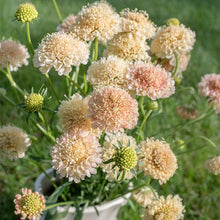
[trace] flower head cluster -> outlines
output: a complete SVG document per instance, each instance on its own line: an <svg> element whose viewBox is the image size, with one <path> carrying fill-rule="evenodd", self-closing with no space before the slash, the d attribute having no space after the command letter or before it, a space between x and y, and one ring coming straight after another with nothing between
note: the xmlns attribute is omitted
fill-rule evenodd
<svg viewBox="0 0 220 220"><path fill-rule="evenodd" d="M102 148L101 148L97 139L94 135L89 132L71 132L63 134L57 141L57 145L53 146L50 153L52 158L52 167L57 170L57 173L60 174L61 178L68 177L69 181L73 181L79 184L80 180L84 180L86 176L90 177L92 174L96 174L96 169L101 162L102 162L101 158L101 154Z"/></svg>
<svg viewBox="0 0 220 220"><path fill-rule="evenodd" d="M69 34L62 32L58 32L49 34L43 39L38 47L35 51L33 62L35 67L39 67L40 71L43 73L48 73L53 66L59 75L68 75L72 68L71 66L77 66L81 64L79 63L87 64L90 52L87 43L84 42L75 37L73 34Z"/></svg>
<svg viewBox="0 0 220 220"><path fill-rule="evenodd" d="M122 173L121 173L118 178L119 171L126 170L125 174L124 179L131 179L133 176L132 172L129 170L135 167L137 163L137 155L135 151L137 149L137 145L135 140L134 138L123 133L117 133L113 135L106 136L104 144L102 158L103 162L107 161L116 157L118 157L117 160L110 163L104 164L102 166L103 171L106 173L106 177L109 181L113 181L119 179L121 179L122 175ZM122 151L117 154L118 149L120 151L120 149L119 142L122 147ZM129 145L128 147L128 143L130 143ZM126 162L128 159L128 163Z"/></svg>
<svg viewBox="0 0 220 220"><path fill-rule="evenodd" d="M128 62L122 59L115 56L110 56L106 58L102 57L99 61L95 62L92 63L88 70L87 76L87 80L93 85L100 86L109 86L107 85L113 86L117 86L123 88L125 88L126 80L126 75L128 67Z"/></svg>
<svg viewBox="0 0 220 220"><path fill-rule="evenodd" d="M156 199L158 196L157 192L153 189L149 188L151 187L146 186L144 187L143 187L137 190L132 193L132 197L140 206L145 207L146 207L152 203L154 199Z"/></svg>
<svg viewBox="0 0 220 220"><path fill-rule="evenodd" d="M34 5L30 3L24 3L26 4L21 4L18 8L15 14L15 18L19 21L21 21L23 23L30 22L35 19L37 18L38 14L38 13Z"/></svg>
<svg viewBox="0 0 220 220"><path fill-rule="evenodd" d="M196 108L185 106L178 106L176 109L176 113L178 114L180 118L188 119L191 120L197 118L199 114Z"/></svg>
<svg viewBox="0 0 220 220"><path fill-rule="evenodd" d="M103 1L99 2L96 2L92 4L87 7L84 7L78 14L75 23L73 24L72 31L74 33L79 37L87 41L91 41L95 39L96 38L101 42L106 42L106 40L110 40L113 36L119 32L120 28L120 18L119 16L111 6L107 3Z"/></svg>
<svg viewBox="0 0 220 220"><path fill-rule="evenodd" d="M30 93L32 94L28 95L25 101L25 105L26 109L30 112L36 112L41 110L42 108L44 99L42 95L40 94L34 93Z"/></svg>
<svg viewBox="0 0 220 220"><path fill-rule="evenodd" d="M137 95L144 96L148 95L147 96L153 100L161 98L165 98L171 96L175 91L175 83L172 77L171 78L171 73L166 71L165 69L160 66L159 65L155 66L151 63L147 63L140 61L135 63L129 67L128 74L126 75L128 87L128 89L136 91Z"/></svg>
<svg viewBox="0 0 220 220"><path fill-rule="evenodd" d="M16 215L21 214L21 218L22 220L26 219L26 217L31 220L32 219L36 220L40 219L40 214L38 213L42 212L45 207L45 200L43 195L39 195L38 191L33 193L31 189L23 188L21 189L22 195L18 194L16 195L14 200L15 206L16 211L15 212Z"/></svg>
<svg viewBox="0 0 220 220"><path fill-rule="evenodd" d="M60 124L61 126L64 130L64 132L69 132L78 130L85 131L93 131L91 132L98 135L102 132L100 130L91 128L91 121L86 116L88 108L88 101L90 97L88 96L85 98L83 98L77 93L71 97L71 100L62 101L59 107L58 111L58 115L60 118Z"/></svg>
<svg viewBox="0 0 220 220"><path fill-rule="evenodd" d="M164 58L168 58L168 59L174 56L177 56L183 53L184 54L189 53L192 49L195 42L195 32L194 32L188 28L187 28L182 24L178 26L176 26L172 25L161 29L153 40L151 44L151 52L155 54L158 57L163 59Z"/></svg>
<svg viewBox="0 0 220 220"><path fill-rule="evenodd" d="M6 157L12 160L14 159L21 158L25 156L25 152L27 149L31 144L27 134L21 129L17 127L8 125L9 126L4 126L1 128L0 129L0 159L2 159L5 157Z"/></svg>
<svg viewBox="0 0 220 220"><path fill-rule="evenodd" d="M184 207L182 203L182 199L177 195L173 196L172 195L168 195L166 199L162 196L155 200L149 205L144 214L144 220L154 219L161 220L179 220L184 218L184 216L183 214L185 211Z"/></svg>
<svg viewBox="0 0 220 220"><path fill-rule="evenodd" d="M10 39L8 40L4 40L0 42L0 67L3 68L7 68L9 65L10 70L13 71L17 71L18 69L18 67L20 67L23 65L28 65L28 60L26 60L30 57L26 47L21 44Z"/></svg>
<svg viewBox="0 0 220 220"><path fill-rule="evenodd" d="M73 23L75 22L76 16L72 14L71 14L66 18L64 19L62 23L57 26L57 31L66 32L70 32L72 28Z"/></svg>
<svg viewBox="0 0 220 220"><path fill-rule="evenodd" d="M212 173L216 175L220 174L220 155L217 156L211 159L206 161L205 164L206 169L211 173Z"/></svg>
<svg viewBox="0 0 220 220"><path fill-rule="evenodd" d="M89 108L87 111L87 116L92 122L92 128L106 129L106 132L111 133L113 132L124 131L124 128L131 129L137 124L138 116L139 116L138 109L138 104L136 100L132 98L126 91L119 88L115 88L110 86L97 90L95 90L92 94L88 104Z"/></svg>
<svg viewBox="0 0 220 220"><path fill-rule="evenodd" d="M147 52L149 49L149 47L144 39L140 37L139 36L129 32L122 32L117 34L116 34L113 39L109 41L107 47L104 51L104 56L106 57L110 55L114 55L119 57L125 60L133 61L134 60L149 60L150 58Z"/></svg>
<svg viewBox="0 0 220 220"><path fill-rule="evenodd" d="M130 9L125 9L121 11L122 28L122 32L132 32L137 35L145 39L150 39L154 37L156 33L156 26L149 20L149 16L147 12L145 11L139 11L136 9L131 11Z"/></svg>
<svg viewBox="0 0 220 220"><path fill-rule="evenodd" d="M154 140L154 138L147 138L147 140L140 143L141 150L141 154L143 157L141 160L143 164L144 165L140 165L140 169L144 171L146 175L151 175L153 179L158 179L160 184L166 183L174 174L177 168L178 168L177 161L176 157L170 148L169 144L164 141Z"/></svg>

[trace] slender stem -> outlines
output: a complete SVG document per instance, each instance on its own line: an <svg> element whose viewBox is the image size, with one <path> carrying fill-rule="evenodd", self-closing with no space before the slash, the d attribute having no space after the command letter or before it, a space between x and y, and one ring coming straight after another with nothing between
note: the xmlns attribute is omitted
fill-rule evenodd
<svg viewBox="0 0 220 220"><path fill-rule="evenodd" d="M142 112L143 116L145 116L145 111L143 107L144 99L146 97L142 96L140 99L140 103L139 104L141 112Z"/></svg>
<svg viewBox="0 0 220 220"><path fill-rule="evenodd" d="M73 85L77 87L84 97L85 95L86 97L86 94L82 89L75 81L71 79L69 75L66 75L66 77Z"/></svg>
<svg viewBox="0 0 220 220"><path fill-rule="evenodd" d="M81 64L81 67L83 75L84 89L85 94L87 94L87 88L88 90L86 77L85 68L83 64Z"/></svg>
<svg viewBox="0 0 220 220"><path fill-rule="evenodd" d="M94 40L93 53L93 58L92 59L93 61L97 61L98 55L98 38L95 38Z"/></svg>
<svg viewBox="0 0 220 220"><path fill-rule="evenodd" d="M48 124L46 118L42 110L40 110L39 113L39 115L46 128L47 132L48 131L48 127L49 129Z"/></svg>
<svg viewBox="0 0 220 220"><path fill-rule="evenodd" d="M176 72L177 72L179 60L178 56L175 56L176 60L176 64L174 72L173 71L172 76L175 76Z"/></svg>
<svg viewBox="0 0 220 220"><path fill-rule="evenodd" d="M58 6L56 2L56 0L52 0L53 2L53 4L57 13L60 23L62 22L62 17Z"/></svg>
<svg viewBox="0 0 220 220"><path fill-rule="evenodd" d="M46 78L47 78L51 88L52 89L55 96L58 102L59 103L60 103L59 96L57 94L53 84L48 74L46 72L45 74Z"/></svg>
<svg viewBox="0 0 220 220"><path fill-rule="evenodd" d="M5 99L13 105L16 105L15 102L14 102L9 98L7 96L3 96Z"/></svg>
<svg viewBox="0 0 220 220"><path fill-rule="evenodd" d="M26 26L27 38L30 49L32 54L34 55L34 51L31 40L30 33L29 22L26 22Z"/></svg>
<svg viewBox="0 0 220 220"><path fill-rule="evenodd" d="M71 204L74 204L76 202L72 201L65 201L67 202L62 202L47 206L48 207L45 207L43 211L45 211L52 208L59 206Z"/></svg>
<svg viewBox="0 0 220 220"><path fill-rule="evenodd" d="M160 65L162 65L169 59L165 58L164 60L160 62Z"/></svg>

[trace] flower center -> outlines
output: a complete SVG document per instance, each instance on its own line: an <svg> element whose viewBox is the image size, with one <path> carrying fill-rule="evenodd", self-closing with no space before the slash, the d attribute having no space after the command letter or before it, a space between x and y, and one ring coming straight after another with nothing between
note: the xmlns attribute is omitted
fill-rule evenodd
<svg viewBox="0 0 220 220"><path fill-rule="evenodd" d="M38 213L42 206L42 203L40 199L39 195L33 194L29 194L25 196L21 199L20 203L21 207L21 208L24 213L31 214Z"/></svg>
<svg viewBox="0 0 220 220"><path fill-rule="evenodd" d="M34 112L38 111L42 109L43 102L44 98L39 94L33 93L29 95L25 101L25 105L27 110L30 112Z"/></svg>

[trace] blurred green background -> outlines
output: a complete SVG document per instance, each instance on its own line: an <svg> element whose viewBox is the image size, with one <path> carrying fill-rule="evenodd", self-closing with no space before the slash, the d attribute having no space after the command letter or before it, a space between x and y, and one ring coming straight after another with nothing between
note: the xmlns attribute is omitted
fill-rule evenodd
<svg viewBox="0 0 220 220"><path fill-rule="evenodd" d="M169 99L164 100L162 105L160 105L163 110L158 113L158 117L151 117L146 130L148 136L164 137L169 142L176 152L179 152L173 143L175 138L180 138L188 143L182 151L192 151L186 154L178 154L178 160L179 168L173 178L165 185L159 186L157 182L153 182L154 187L158 190L161 195L174 194L180 194L186 207L185 219L194 220L216 220L220 219L220 177L208 173L204 168L204 161L216 155L216 150L212 148L204 141L196 137L202 135L211 139L219 148L220 138L219 134L220 124L219 116L215 114L208 118L194 125L178 130L172 130L170 135L168 127L172 125L184 122L175 114L175 109L178 105L186 103L190 104L192 100L188 90L183 91L179 89L174 96ZM219 73L220 67L219 56L220 58L220 43L219 39L220 33L220 0L214 0L109 0L108 2L114 6L118 12L125 8L146 10L149 14L151 20L158 26L163 25L168 18L175 17L188 27L195 31L197 41L191 54L191 59L188 68L184 73L184 78L181 85L188 86L193 86L197 91L197 85L203 75L207 73ZM30 162L24 159L15 161L5 161L0 164L0 219L19 219L13 214L14 208L13 198L15 194L20 192L21 187L29 187L33 189L33 183L40 170ZM55 31L59 21L51 0L32 0L31 2L35 5L39 13L39 17L30 25L32 41L35 49L44 35ZM5 37L5 39L11 38L18 40L23 44L27 44L26 37L26 26L13 20L15 12L19 4L26 2L19 0L0 0L1 11L0 14L0 38ZM39 150L44 158L47 153L51 145L46 139L42 139L38 133L25 123L25 112L11 105L4 100L0 100L0 125L11 124L21 127L29 133L39 137L39 141L33 142L32 147L29 151L35 152L35 150ZM46 78L40 73L38 69L33 68L30 59L30 66L20 68L18 72L13 73L14 79L20 86L30 92L32 86L38 90L42 83L46 83ZM57 0L63 18L67 17L70 13L76 14L80 10L82 6L93 1L77 0ZM134 202L133 206L129 204L119 212L118 219L140 219L140 210ZM197 107L201 115L208 109L208 104L206 99L202 97L197 97ZM0 87L4 87L7 91L8 96L13 98L13 93L7 80L3 75L0 75ZM51 74L52 81L54 82L57 89L63 88L65 84L56 74ZM204 146L201 150L195 151L193 150ZM51 166L48 164L42 164L46 168ZM194 141L189 141L194 137Z"/></svg>

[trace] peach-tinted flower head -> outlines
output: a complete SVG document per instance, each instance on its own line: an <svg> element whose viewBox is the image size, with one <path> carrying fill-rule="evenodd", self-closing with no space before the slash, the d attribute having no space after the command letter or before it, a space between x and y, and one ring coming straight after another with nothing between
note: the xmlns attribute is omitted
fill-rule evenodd
<svg viewBox="0 0 220 220"><path fill-rule="evenodd" d="M71 181L78 183L82 180L84 180L86 176L89 177L93 174L96 174L96 169L102 161L101 158L101 153L102 149L99 144L98 139L94 135L89 132L72 132L63 134L60 138L56 140L57 144L53 146L50 152L52 159L52 167L57 170L57 173L62 177L60 178L67 177Z"/></svg>
<svg viewBox="0 0 220 220"><path fill-rule="evenodd" d="M87 79L90 83L90 84L98 86L117 86L123 88L125 88L126 82L126 75L128 67L128 62L122 59L115 56L110 56L106 58L102 57L99 61L95 62L92 63L88 70L87 75Z"/></svg>
<svg viewBox="0 0 220 220"><path fill-rule="evenodd" d="M73 25L72 32L82 39L86 40L87 41L91 41L95 39L96 38L101 42L106 42L106 40L109 40L116 34L120 31L120 17L115 11L108 3L103 1L99 2L98 1L88 6L83 7L83 8L78 14L75 22Z"/></svg>
<svg viewBox="0 0 220 220"><path fill-rule="evenodd" d="M81 64L87 64L89 56L90 50L89 52L88 44L82 41L77 38L72 34L68 34L63 32L54 32L56 33L49 34L42 40L38 47L35 51L33 62L35 67L39 67L40 71L43 73L48 73L52 67L57 71L59 75L68 75L71 70L72 70L72 66L77 66Z"/></svg>
<svg viewBox="0 0 220 220"><path fill-rule="evenodd" d="M140 169L144 171L146 175L150 175L154 179L158 179L160 184L166 183L174 174L177 168L178 168L177 161L176 157L170 148L169 144L164 141L154 140L154 138L147 138L146 141L142 141L140 144L141 151L141 155L144 157L140 160L142 161L144 165L140 165Z"/></svg>
<svg viewBox="0 0 220 220"><path fill-rule="evenodd" d="M104 51L104 56L106 57L110 55L114 55L119 57L125 60L133 61L134 60L142 60L147 61L145 60L150 60L150 58L147 52L149 49L149 47L144 39L140 37L139 36L129 32L123 32L116 34L113 39L109 41L107 47Z"/></svg>
<svg viewBox="0 0 220 220"><path fill-rule="evenodd" d="M92 128L96 128L105 129L109 133L121 131L123 132L125 128L129 129L133 129L137 122L139 114L138 111L138 104L136 100L131 98L131 97L126 91L119 88L109 87L105 87L99 90L95 90L92 94L88 104L89 108L87 112L87 116L92 122Z"/></svg>
<svg viewBox="0 0 220 220"><path fill-rule="evenodd" d="M27 134L21 129L17 127L8 125L9 126L4 126L1 128L0 129L0 159L4 159L5 157L11 159L11 160L19 158L23 158L25 156L25 152L27 149L31 144Z"/></svg>
<svg viewBox="0 0 220 220"><path fill-rule="evenodd" d="M166 70L159 65L155 66L151 63L147 63L140 61L135 63L129 67L128 73L126 76L128 89L132 90L136 90L137 95L144 96L148 95L147 96L153 100L159 99L162 98L166 98L174 94L175 90L175 83L172 77L171 78L171 73L166 71Z"/></svg>
<svg viewBox="0 0 220 220"><path fill-rule="evenodd" d="M28 65L28 60L27 60L30 56L28 52L27 48L18 42L12 41L14 40L8 39L10 40L4 40L0 42L0 67L3 68L7 68L9 64L10 71L17 71L18 69L18 67L20 67L23 65Z"/></svg>
<svg viewBox="0 0 220 220"><path fill-rule="evenodd" d="M185 54L190 52L192 49L195 42L195 33L191 29L187 28L182 24L178 26L176 26L172 25L161 29L153 40L151 44L151 52L160 58L170 58L177 55L177 56L183 53Z"/></svg>
<svg viewBox="0 0 220 220"><path fill-rule="evenodd" d="M149 16L147 12L142 10L138 11L137 9L133 10L127 8L123 10L122 10L120 14L121 14L122 26L122 32L133 32L133 33L138 35L146 40L146 39L150 39L154 37L156 33L156 26L149 20Z"/></svg>
<svg viewBox="0 0 220 220"><path fill-rule="evenodd" d="M57 31L66 32L70 32L72 28L74 21L75 23L76 16L72 14L71 14L66 18L64 19L62 23L57 26Z"/></svg>
<svg viewBox="0 0 220 220"><path fill-rule="evenodd" d="M220 155L217 156L211 159L206 161L205 163L205 167L209 172L214 174L216 175L220 174Z"/></svg>
<svg viewBox="0 0 220 220"><path fill-rule="evenodd" d="M185 211L183 203L182 205L182 200L178 195L172 196L173 195L168 195L166 199L162 196L157 199L154 200L147 208L144 214L144 216L143 220L179 220L184 218L183 212L184 213Z"/></svg>
<svg viewBox="0 0 220 220"><path fill-rule="evenodd" d="M18 194L16 195L14 200L15 206L16 211L15 212L16 215L21 214L21 219L23 220L27 218L31 220L40 220L40 214L38 213L42 212L45 207L45 200L43 195L39 195L38 191L33 193L31 189L23 188L21 189L22 195Z"/></svg>

